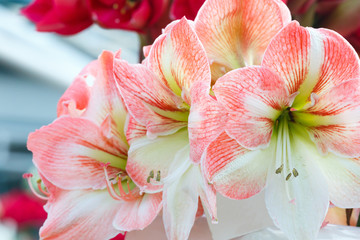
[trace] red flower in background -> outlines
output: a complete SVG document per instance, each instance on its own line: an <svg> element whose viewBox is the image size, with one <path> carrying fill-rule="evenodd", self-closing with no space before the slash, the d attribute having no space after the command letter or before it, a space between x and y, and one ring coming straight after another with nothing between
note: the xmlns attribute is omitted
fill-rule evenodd
<svg viewBox="0 0 360 240"><path fill-rule="evenodd" d="M66 0L36 0L21 11L29 19L35 23L38 31L47 32L55 32L64 35L69 35L77 33L87 28L94 22L105 28L109 28L131 30L143 32L145 28L153 26L161 17L167 8L168 4L168 0L74 0L70 1Z"/></svg>
<svg viewBox="0 0 360 240"><path fill-rule="evenodd" d="M29 195L27 193L19 191L13 191L8 193L1 195L0 198L0 219L11 219L17 223L18 227L35 226L41 227L46 218L47 214L43 208L45 201L42 200Z"/></svg>
<svg viewBox="0 0 360 240"><path fill-rule="evenodd" d="M145 27L150 27L159 20L162 15L167 7L168 0L100 0L87 0L91 12L94 20L101 26L107 28L124 29L129 30L142 31Z"/></svg>
<svg viewBox="0 0 360 240"><path fill-rule="evenodd" d="M206 0L174 0L170 11L170 17L173 19L181 19L184 15L187 19L194 20L198 11L202 5L205 1Z"/></svg>
<svg viewBox="0 0 360 240"><path fill-rule="evenodd" d="M36 0L28 6L26 8L22 9L22 13L29 19L36 24L36 30L43 32L55 32L59 34L65 35L69 35L77 33L83 30L88 27L92 24L91 14L88 10L88 8L83 0L63 1L65 0Z"/></svg>
<svg viewBox="0 0 360 240"><path fill-rule="evenodd" d="M318 28L323 27L331 29L336 31L342 35L351 43L358 53L360 53L360 1L358 0L287 0L287 4L292 14L293 18L299 21L304 26L312 26Z"/></svg>

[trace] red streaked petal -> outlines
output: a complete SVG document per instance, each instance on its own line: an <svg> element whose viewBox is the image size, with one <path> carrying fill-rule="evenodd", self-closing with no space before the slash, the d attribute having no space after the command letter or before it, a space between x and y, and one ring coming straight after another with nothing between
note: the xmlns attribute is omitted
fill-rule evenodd
<svg viewBox="0 0 360 240"><path fill-rule="evenodd" d="M130 116L128 120L126 136L128 142L131 146L131 143L135 140L146 136L146 127L138 122L132 117Z"/></svg>
<svg viewBox="0 0 360 240"><path fill-rule="evenodd" d="M234 199L244 199L252 196L261 191L265 186L268 169L271 163L271 156L267 150L260 150L250 151L240 146L235 140L230 138L224 131L218 138L209 145L204 157L203 167L206 175L210 182L214 184L216 190L226 197Z"/></svg>
<svg viewBox="0 0 360 240"><path fill-rule="evenodd" d="M208 94L204 95L201 94L202 90L200 85L195 83L193 89L192 104L188 122L189 140L191 148L190 156L192 161L195 163L199 163L202 155L204 151L208 144L216 138L224 129L226 125L227 117L225 110L213 97Z"/></svg>
<svg viewBox="0 0 360 240"><path fill-rule="evenodd" d="M115 75L127 108L134 119L147 128L149 136L155 137L159 135L165 135L170 134L187 125L188 114L188 107L183 103L182 99L173 93L157 79L151 71L142 65L130 65L124 61L117 60L115 64Z"/></svg>
<svg viewBox="0 0 360 240"><path fill-rule="evenodd" d="M80 117L88 105L90 94L90 87L86 80L91 78L95 79L95 75L98 68L98 64L97 61L93 61L85 67L79 75L75 78L73 82L70 86L65 92L60 99L57 106L57 113L58 117L62 115L68 115L76 117Z"/></svg>
<svg viewBox="0 0 360 240"><path fill-rule="evenodd" d="M195 21L195 28L198 35L205 48L211 62L216 63L216 68L233 69L250 65L259 64L266 49L270 41L291 19L290 13L285 4L280 1L275 0L259 0L255 1L239 0L235 0L227 1L225 5L222 0L210 0L205 2L199 11Z"/></svg>
<svg viewBox="0 0 360 240"><path fill-rule="evenodd" d="M105 179L103 169L100 165L100 162L106 163L110 161L112 167L107 168L112 178L119 170L119 168L125 168L126 160L126 152L122 152L118 147L117 143L103 135L100 128L92 122L86 119L66 117L62 117L55 121L51 124L40 129L29 135L28 144L28 149L33 152L33 159L34 163L42 175L52 183L64 189L92 188L96 189L106 187Z"/></svg>
<svg viewBox="0 0 360 240"><path fill-rule="evenodd" d="M233 138L237 140L241 145L249 149L262 148L267 146L270 140L274 122L280 115L282 110L291 105L291 98L286 91L284 81L277 75L268 69L262 67L254 66L234 70L219 78L213 88L218 101L222 104L229 117L226 128L227 133Z"/></svg>
<svg viewBox="0 0 360 240"><path fill-rule="evenodd" d="M190 101L191 88L194 83L198 81L204 82L207 86L206 91L210 88L211 74L207 57L204 49L193 29L187 20L184 18L169 28L156 40L152 46L147 59L146 64L159 78L163 83L177 95L180 96L190 105Z"/></svg>
<svg viewBox="0 0 360 240"><path fill-rule="evenodd" d="M116 209L117 213L115 217L113 225L117 229L123 231L141 230L148 226L156 217L162 208L162 193L157 193L153 194L145 194L141 197L134 201L124 202Z"/></svg>
<svg viewBox="0 0 360 240"><path fill-rule="evenodd" d="M99 57L97 62L98 64L98 68L96 72L94 85L92 86L91 93L87 110L84 115L86 117L100 125L104 122L105 119L110 118L110 130L112 135L116 136L119 140L119 145L122 145L122 149L127 149L126 139L124 131L127 113L121 96L116 84L114 76L114 53L107 51L103 51Z"/></svg>
<svg viewBox="0 0 360 240"><path fill-rule="evenodd" d="M40 230L40 239L47 239L60 240L67 239L109 239L117 235L120 231L115 229L113 225L113 221L118 209L123 204L121 202L113 200L108 194L106 190L102 191L59 191L55 200L50 204L48 204L48 217L44 224Z"/></svg>
<svg viewBox="0 0 360 240"><path fill-rule="evenodd" d="M182 99L174 94L171 90L166 87L146 66L139 64L132 65L122 60L116 60L115 63L114 72L117 79L117 82L121 90L122 91L131 92L135 96L143 101L149 105L165 111L181 111ZM123 97L130 101L125 93Z"/></svg>
<svg viewBox="0 0 360 240"><path fill-rule="evenodd" d="M310 101L310 96L313 92L320 95L336 85L353 78L359 78L360 74L360 68L358 56L348 43L339 35L332 31L324 29L303 28L295 21L285 27L271 42L264 56L262 65L274 69L286 82L289 93L299 92L294 101L293 107L300 110L306 103Z"/></svg>
<svg viewBox="0 0 360 240"><path fill-rule="evenodd" d="M296 92L300 92L294 101L299 101L300 97L302 102L304 105L311 93L311 90L315 83L311 81L319 77L319 69L322 63L322 56L321 45L316 38L315 45L311 48L313 42L312 42L309 31L302 27L295 21L293 21L284 28L271 42L264 56L262 63L262 65L270 68L277 72L281 78L285 81L288 90L291 95Z"/></svg>
<svg viewBox="0 0 360 240"><path fill-rule="evenodd" d="M351 157L356 157L360 155L360 79L355 79L344 82L334 87L327 92L320 96L318 98L314 106L311 107L304 111L294 112L293 116L295 120L304 126L306 126L312 138L323 153L330 151L342 156Z"/></svg>
<svg viewBox="0 0 360 240"><path fill-rule="evenodd" d="M323 42L324 54L324 62L321 69L321 73L320 78L315 86L313 91L319 95L327 91L333 87L340 84L345 81L356 78L360 78L360 65L359 56L350 44L339 34L331 30L327 29L318 29L317 31L321 34Z"/></svg>

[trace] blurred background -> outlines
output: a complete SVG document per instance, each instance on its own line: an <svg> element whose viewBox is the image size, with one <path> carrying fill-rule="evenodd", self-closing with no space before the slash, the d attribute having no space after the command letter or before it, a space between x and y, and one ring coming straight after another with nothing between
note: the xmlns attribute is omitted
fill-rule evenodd
<svg viewBox="0 0 360 240"><path fill-rule="evenodd" d="M38 239L38 229L44 216L42 212L42 203L22 193L20 189L25 189L25 181L22 177L23 173L28 172L32 165L32 154L25 148L28 134L39 128L52 122L56 117L56 111L57 101L74 78L86 64L97 58L103 49L114 51L122 47L122 57L133 64L138 61L138 51L139 41L136 33L122 30L105 30L97 26L93 26L71 37L64 37L51 33L40 33L35 31L35 26L20 14L20 9L30 2L26 0L0 0L0 199L2 199L2 207L0 206L0 216L13 215L18 215L20 224L10 219L2 221L0 227L0 240L15 239ZM29 203L32 209L39 208L38 212L32 213L25 213L25 206L29 207ZM29 220L31 214L38 219L38 223Z"/></svg>

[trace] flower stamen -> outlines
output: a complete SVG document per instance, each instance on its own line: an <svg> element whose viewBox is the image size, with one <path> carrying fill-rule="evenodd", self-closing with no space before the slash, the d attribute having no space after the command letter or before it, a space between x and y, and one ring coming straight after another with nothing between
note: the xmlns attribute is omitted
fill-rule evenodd
<svg viewBox="0 0 360 240"><path fill-rule="evenodd" d="M31 181L31 179L33 176L33 174L29 173L25 173L24 175L23 173L23 178L27 180L29 187L33 194L37 197L44 200L48 200L49 198L50 193L49 195L49 193L42 190L41 185L41 183L39 188L39 181L38 183L38 187L40 192L44 193L47 196L43 196L36 191Z"/></svg>
<svg viewBox="0 0 360 240"><path fill-rule="evenodd" d="M123 186L122 183L121 173L118 174L115 179L118 185L118 189L119 193L115 190L113 183L110 182L109 176L107 171L107 167L108 167L110 163L105 164L101 163L102 168L103 166L106 181L107 189L109 193L109 194L113 199L117 200L132 201L137 199L140 195L138 189L138 188L132 190L130 186L130 182L131 180L127 175L126 178L127 192L125 191Z"/></svg>

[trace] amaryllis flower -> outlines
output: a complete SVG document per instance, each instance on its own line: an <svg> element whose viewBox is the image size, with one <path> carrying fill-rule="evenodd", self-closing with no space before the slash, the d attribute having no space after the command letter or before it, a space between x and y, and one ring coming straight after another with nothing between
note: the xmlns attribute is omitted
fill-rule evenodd
<svg viewBox="0 0 360 240"><path fill-rule="evenodd" d="M29 135L28 147L33 153L33 161L42 177L49 192L44 192L40 185L39 190L49 197L46 209L48 213L48 218L41 229L40 234L41 239L108 239L123 231L142 229L151 223L161 209L162 205L162 194L141 194L139 189L129 177L125 169L127 158L128 145L125 137L127 113L117 89L113 75L113 69L114 55L110 52L103 52L97 61L93 62L81 74L61 99L58 108L59 118L52 123Z"/></svg>
<svg viewBox="0 0 360 240"><path fill-rule="evenodd" d="M188 141L192 134L188 130L188 117L191 110L192 98L205 96L209 93L211 77L209 64L204 50L192 27L193 23L183 19L169 25L161 36L155 40L149 51L143 65L132 65L120 60L115 60L115 73L125 103L132 117L128 125L127 138L130 144L126 171L134 182L140 187L141 191L150 193L163 191L163 216L166 232L169 239L187 239L195 219L199 204L199 198L214 220L216 220L215 198L215 192L212 186L209 186L203 177L198 161L190 157L193 150Z"/></svg>
<svg viewBox="0 0 360 240"><path fill-rule="evenodd" d="M68 35L77 33L89 27L92 23L91 14L84 0L78 0L70 1L58 0L54 1L48 0L36 0L24 9L22 9L22 13L29 19L36 24L36 30L43 32L55 32L59 34Z"/></svg>
<svg viewBox="0 0 360 240"><path fill-rule="evenodd" d="M218 101L223 107L228 117L228 121L225 131L209 145L204 157L203 167L209 180L221 194L234 199L242 199L250 197L265 188L266 202L268 210L276 225L284 231L290 239L315 239L325 217L330 200L334 205L344 208L360 207L360 166L359 162L360 150L360 61L354 49L338 34L330 30L322 29L303 28L296 22L292 22L279 33L271 42L264 56L261 66L248 67L232 71L217 80L213 90Z"/></svg>
<svg viewBox="0 0 360 240"><path fill-rule="evenodd" d="M218 0L208 0L201 8L195 20L195 26L196 32L205 49L210 61L213 81L225 74L228 71L242 67L260 64L265 50L271 40L284 26L290 22L291 18L289 10L283 2L279 0L231 0L226 2Z"/></svg>

